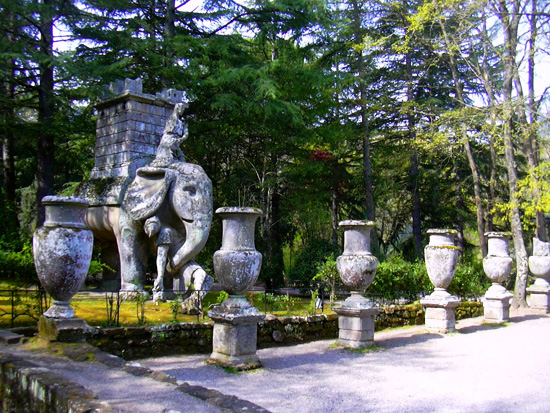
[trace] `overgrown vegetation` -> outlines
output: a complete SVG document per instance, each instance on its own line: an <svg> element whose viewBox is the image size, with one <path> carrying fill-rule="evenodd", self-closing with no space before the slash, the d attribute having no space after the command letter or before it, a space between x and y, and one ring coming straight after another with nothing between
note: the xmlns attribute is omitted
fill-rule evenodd
<svg viewBox="0 0 550 413"><path fill-rule="evenodd" d="M463 254L469 257L459 270L454 291L461 295L477 294L482 282L477 280L477 258L486 254L485 230L512 230L517 260L515 302L524 304L527 275L527 249L532 236L548 239L545 217L550 213L548 198L548 92L541 73L550 31L550 2L518 0L400 2L381 0L273 2L213 2L190 12L191 3L153 0L134 2L1 0L0 29L4 36L0 56L0 128L2 151L0 205L0 277L25 284L35 282L29 240L35 225L44 221L39 201L45 194L67 193L88 175L94 163L94 105L110 81L141 77L147 94L170 88L184 90L190 103L185 115L191 136L183 148L188 161L202 165L215 186L214 206L250 204L265 211L257 231L257 248L265 255L260 279L268 288L294 283L309 284L328 255L339 256L338 220L366 218L377 222L371 245L381 263L379 277L372 286L373 295L411 298L430 288L420 276L427 228L456 228L464 241ZM215 219L209 242L197 259L209 269L221 235L221 223Z"/></svg>

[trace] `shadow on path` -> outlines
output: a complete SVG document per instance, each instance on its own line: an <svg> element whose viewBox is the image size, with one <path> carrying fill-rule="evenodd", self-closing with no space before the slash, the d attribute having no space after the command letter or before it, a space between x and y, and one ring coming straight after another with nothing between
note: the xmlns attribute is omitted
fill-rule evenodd
<svg viewBox="0 0 550 413"><path fill-rule="evenodd" d="M426 342L430 340L437 339L441 339L445 337L440 334L425 332L424 333L420 331L410 335L406 336L399 336L384 338L376 339L375 335L375 343L385 348L386 349L390 349L415 344Z"/></svg>
<svg viewBox="0 0 550 413"><path fill-rule="evenodd" d="M531 320L535 320L548 317L545 315L532 314L523 315L511 316L509 321L505 323L494 323L482 322L482 324L467 326L461 328L457 328L457 332L464 334L471 334L476 332L490 330L499 329L507 327L511 324L521 323L522 322Z"/></svg>
<svg viewBox="0 0 550 413"><path fill-rule="evenodd" d="M305 353L291 354L286 350L284 354L276 352L274 353L268 352L260 355L265 367L274 370L293 368L305 365L317 365L337 363L342 363L353 359L357 357L374 356L379 352L426 342L431 340L444 338L443 335L426 332L416 330L404 336L402 334L398 335L393 332L382 333L380 338L379 334L375 334L375 345L372 349L356 350L331 347ZM429 357L428 353L425 357Z"/></svg>

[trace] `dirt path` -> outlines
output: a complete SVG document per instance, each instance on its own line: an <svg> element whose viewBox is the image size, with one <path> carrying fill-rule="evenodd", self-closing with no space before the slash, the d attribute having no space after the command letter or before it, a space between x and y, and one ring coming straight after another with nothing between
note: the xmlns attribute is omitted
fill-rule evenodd
<svg viewBox="0 0 550 413"><path fill-rule="evenodd" d="M550 412L550 393L546 390L550 379L550 318L546 316L516 314L508 325L499 327L482 325L482 318L464 320L458 324L458 332L450 335L427 334L419 327L382 332L375 335L378 350L363 354L333 349L333 341L323 341L294 346L259 350L259 355L266 367L260 370L236 375L204 364L205 356L166 357L142 360L143 365L190 383L195 383L249 400L273 412L368 412L425 412L429 411L446 412Z"/></svg>
<svg viewBox="0 0 550 413"><path fill-rule="evenodd" d="M335 341L320 341L301 345L258 350L265 367L252 372L233 374L217 367L205 364L206 355L152 358L130 363L85 345L69 346L62 351L66 356L57 356L29 350L23 346L0 346L0 357L15 357L32 363L38 369L56 374L91 391L102 402L114 411L125 412L244 411L251 412L265 409L278 412L550 412L550 393L547 389L550 378L550 317L545 315L515 314L506 326L483 325L481 318L464 320L458 323L458 332L450 335L427 334L421 326L375 333L376 348L368 352L352 352L334 348Z"/></svg>

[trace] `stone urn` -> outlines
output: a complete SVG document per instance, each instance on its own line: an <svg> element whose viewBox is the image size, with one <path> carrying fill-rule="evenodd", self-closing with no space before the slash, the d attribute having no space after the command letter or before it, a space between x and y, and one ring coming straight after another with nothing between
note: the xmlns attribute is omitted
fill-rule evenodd
<svg viewBox="0 0 550 413"><path fill-rule="evenodd" d="M489 232L484 234L488 241L488 255L483 260L483 268L485 273L492 283L492 285L489 290L501 291L506 289L500 284L507 281L511 272L513 260L509 255L509 244L510 234L505 232Z"/></svg>
<svg viewBox="0 0 550 413"><path fill-rule="evenodd" d="M262 363L256 354L257 344L257 324L264 319L264 315L247 301L244 295L254 284L258 278L262 262L262 255L255 249L254 238L254 229L256 220L261 216L262 212L256 208L236 207L224 207L215 212L222 218L222 247L214 253L213 261L215 274L223 290L230 295L222 304L216 306L208 313L210 318L214 321L213 336L213 351L208 361L218 365L231 367L241 370L246 370L261 367Z"/></svg>
<svg viewBox="0 0 550 413"><path fill-rule="evenodd" d="M337 269L341 279L344 284L351 292L351 296L345 300L344 305L349 306L373 306L363 295L366 289L370 286L374 279L379 261L372 254L370 250L370 234L371 230L375 225L374 221L352 220L347 220L339 223L339 227L344 229L344 249L342 254L337 259Z"/></svg>
<svg viewBox="0 0 550 413"><path fill-rule="evenodd" d="M75 314L70 305L71 298L78 292L87 274L92 257L93 239L92 231L86 229L85 220L88 202L84 199L54 196L47 196L42 199L42 203L45 207L46 218L43 226L35 231L33 241L33 249L35 265L39 281L48 294L53 298L53 304L43 315L48 318L63 319L73 318Z"/></svg>
<svg viewBox="0 0 550 413"><path fill-rule="evenodd" d="M529 257L529 270L536 278L535 283L526 290L530 293L530 299L529 301L530 307L536 310L540 310L546 313L550 312L550 243L542 241L537 238L533 238L533 255Z"/></svg>
<svg viewBox="0 0 550 413"><path fill-rule="evenodd" d="M455 309L461 302L458 298L448 293L447 289L454 277L456 269L459 253L459 249L455 244L456 230L446 229L431 229L426 232L430 237L429 243L424 250L426 267L430 280L434 286L434 292L419 301L426 308L425 321L426 326L430 331L444 333L455 331L456 320Z"/></svg>
<svg viewBox="0 0 550 413"><path fill-rule="evenodd" d="M332 309L338 314L338 323L339 329L338 346L357 349L374 345L374 324L375 316L382 310L374 306L363 294L373 281L377 270L378 261L370 252L370 234L375 225L373 221L355 220L346 220L338 224L344 231L344 251L337 259L337 270L345 286L350 290L351 294L344 302L337 303Z"/></svg>
<svg viewBox="0 0 550 413"><path fill-rule="evenodd" d="M431 229L426 232L430 236L429 243L424 250L426 267L428 275L435 289L434 294L439 295L448 295L446 290L454 278L459 254L459 248L455 246L455 238L457 234L457 230L445 229Z"/></svg>
<svg viewBox="0 0 550 413"><path fill-rule="evenodd" d="M512 268L513 260L509 255L509 244L510 234L505 232L489 232L484 234L488 241L488 255L483 260L483 268L486 275L491 280L492 284L486 293L483 300L484 310L484 316L487 321L500 322L504 322L509 320L509 308L512 295L501 283L507 282Z"/></svg>
<svg viewBox="0 0 550 413"><path fill-rule="evenodd" d="M255 249L254 235L255 223L262 213L259 209L244 207L226 207L215 210L222 220L222 247L214 253L213 261L216 277L223 290L229 294L229 298L224 302L219 310L225 310L230 312L251 307L250 303L244 298L244 293L252 287L258 278L262 262L262 254Z"/></svg>

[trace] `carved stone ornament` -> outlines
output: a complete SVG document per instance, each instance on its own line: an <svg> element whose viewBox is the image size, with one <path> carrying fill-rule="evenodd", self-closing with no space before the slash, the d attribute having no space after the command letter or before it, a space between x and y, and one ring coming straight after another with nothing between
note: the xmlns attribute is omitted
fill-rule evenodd
<svg viewBox="0 0 550 413"><path fill-rule="evenodd" d="M258 278L262 262L262 254L255 250L254 237L255 222L261 216L262 212L256 208L236 207L219 208L216 212L222 219L222 244L221 249L215 252L213 261L216 277L222 288L230 296L221 304L216 306L209 313L210 318L214 321L213 342L213 351L210 357L210 362L243 370L253 369L261 366L261 362L256 354L257 338L257 324L264 319L264 315L247 301L244 295L254 284Z"/></svg>
<svg viewBox="0 0 550 413"><path fill-rule="evenodd" d="M87 274L91 260L93 244L93 236L91 231L86 228L84 223L87 205L87 201L82 199L65 197L47 196L42 199L42 203L45 207L46 217L44 225L35 231L33 239L33 251L36 270L40 283L53 299L53 305L44 313L44 317L55 318L73 318L75 314L69 303L71 299L79 290Z"/></svg>
<svg viewBox="0 0 550 413"><path fill-rule="evenodd" d="M529 257L529 270L536 278L535 283L526 290L530 293L529 304L532 309L540 311L544 313L550 313L550 243L542 241L537 238L533 238L533 255Z"/></svg>
<svg viewBox="0 0 550 413"><path fill-rule="evenodd" d="M454 331L456 323L455 308L460 304L460 300L447 292L447 288L453 280L455 274L459 252L459 248L455 246L455 238L457 234L457 230L445 229L431 229L426 232L430 236L430 240L424 251L426 268L430 279L435 288L433 293L423 298L420 302L426 309L425 323L428 330L435 332L445 333Z"/></svg>
<svg viewBox="0 0 550 413"><path fill-rule="evenodd" d="M509 315L510 301L513 295L501 284L508 280L512 267L513 261L509 254L509 245L510 234L503 232L489 232L484 235L488 241L488 255L483 260L483 267L485 273L492 283L485 295L483 300L484 310L484 318L489 322L503 323L509 320Z"/></svg>
<svg viewBox="0 0 550 413"><path fill-rule="evenodd" d="M382 310L374 306L363 294L373 281L377 270L378 262L370 250L370 231L376 225L373 221L353 220L347 220L339 223L340 227L344 229L344 251L337 259L337 270L345 286L350 290L351 294L344 302L337 303L333 308L338 315L339 334L338 341L339 346L358 349L374 345L374 318Z"/></svg>

